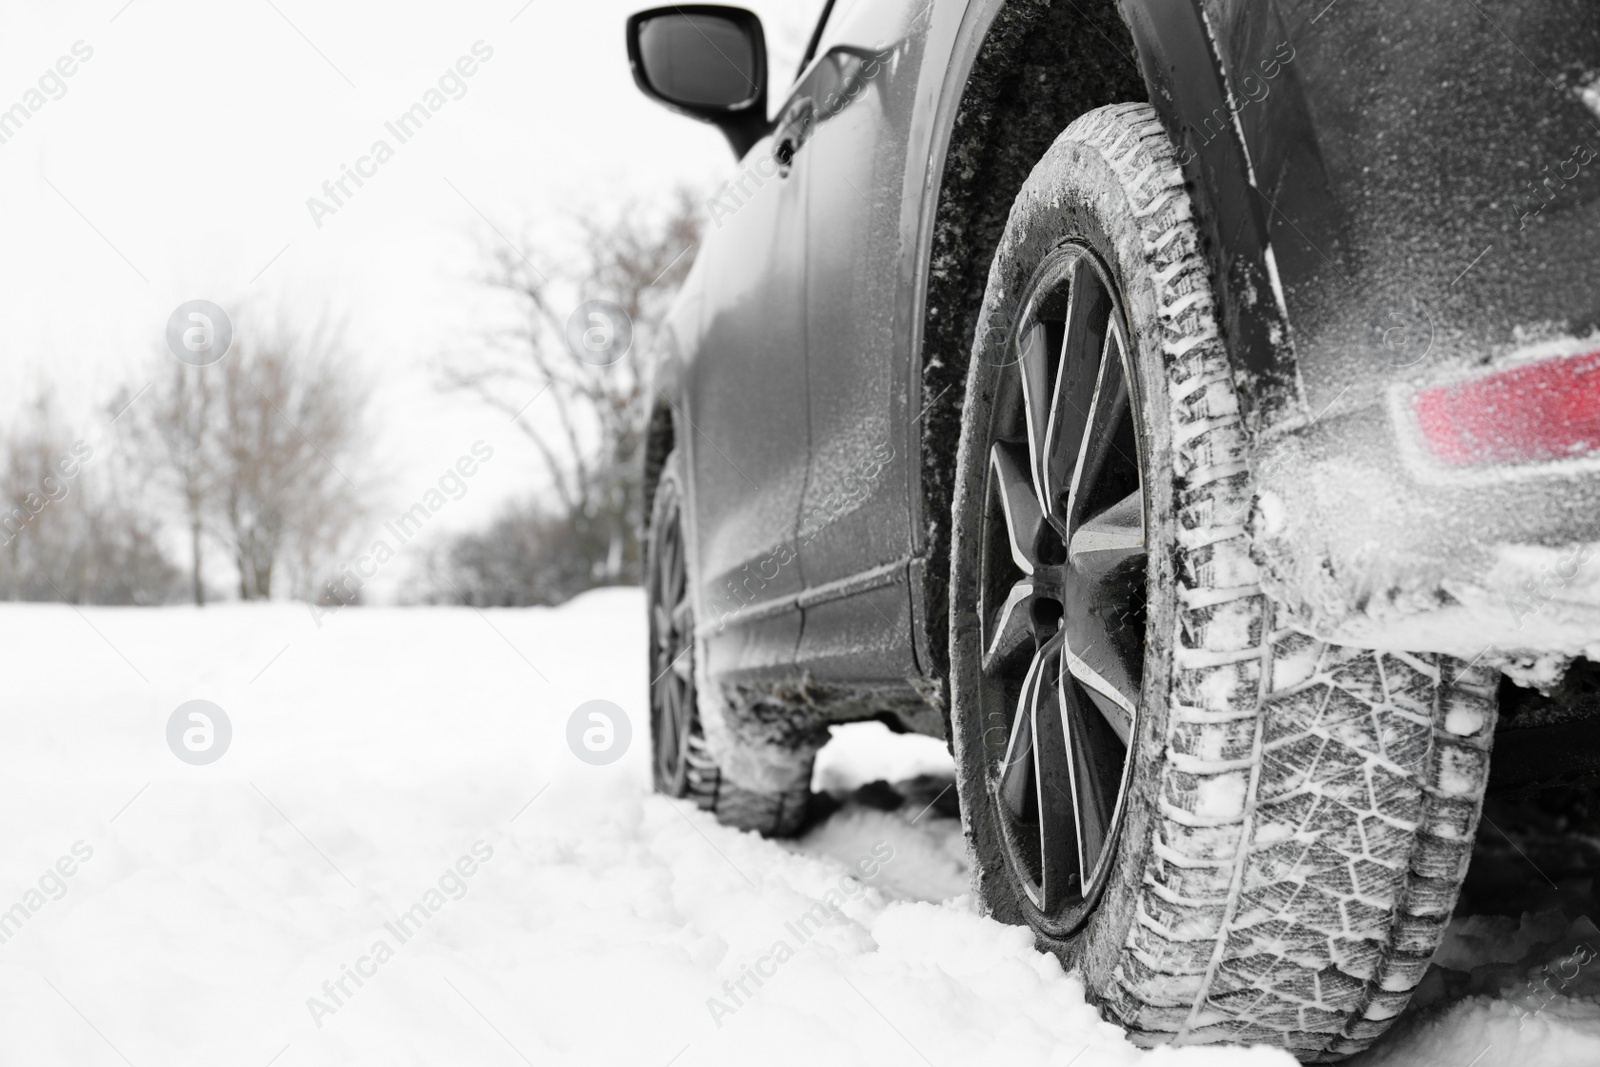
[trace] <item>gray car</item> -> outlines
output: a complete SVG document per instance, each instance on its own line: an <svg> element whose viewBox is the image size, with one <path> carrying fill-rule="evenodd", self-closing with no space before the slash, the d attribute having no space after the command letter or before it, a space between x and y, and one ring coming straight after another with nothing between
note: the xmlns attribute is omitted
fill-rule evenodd
<svg viewBox="0 0 1600 1067"><path fill-rule="evenodd" d="M829 0L795 81L774 92L759 20L740 9L687 4L642 12L627 24L634 78L645 94L725 132L739 166L710 204L710 233L668 321L646 464L656 787L768 835L804 826L813 758L832 724L867 719L949 740L981 904L1081 971L1092 999L1140 1043L1261 1042L1322 1062L1367 1048L1406 1006L1442 937L1468 866L1485 790L1588 780L1600 751L1591 650L1600 646L1600 577L1592 563L1600 475L1600 77L1600 6L1575 0L1375 0L1341 5L1267 0Z"/></svg>

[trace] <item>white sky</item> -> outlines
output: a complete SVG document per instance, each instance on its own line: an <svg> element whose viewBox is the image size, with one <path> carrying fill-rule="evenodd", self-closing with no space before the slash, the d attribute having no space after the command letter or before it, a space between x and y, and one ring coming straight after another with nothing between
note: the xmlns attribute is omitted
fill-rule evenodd
<svg viewBox="0 0 1600 1067"><path fill-rule="evenodd" d="M0 22L0 111L12 106L81 39L94 54L0 151L0 418L43 385L51 386L74 428L144 366L174 306L197 297L232 307L245 300L345 318L351 346L376 383L377 460L390 475L391 502L411 501L480 436L498 448L467 497L441 514L439 526L481 523L501 501L539 484L533 454L498 417L463 397L442 397L433 390L430 365L453 346L469 346L495 309L472 281L483 241L497 240L481 216L510 236L529 231L555 253L574 213L612 213L628 200L661 201L677 182L708 191L732 168L732 156L718 131L667 112L638 94L627 69L622 22L652 0L520 0L322 4L301 0L100 0L90 3L5 0ZM318 230L305 201L366 151L393 121L481 38L495 53L445 107ZM749 2L766 22L777 96L791 75L822 0Z"/></svg>

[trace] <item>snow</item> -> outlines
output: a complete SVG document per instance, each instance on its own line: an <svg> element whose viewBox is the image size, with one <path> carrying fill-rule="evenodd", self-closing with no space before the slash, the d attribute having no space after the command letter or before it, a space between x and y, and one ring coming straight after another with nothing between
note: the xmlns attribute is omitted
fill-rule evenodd
<svg viewBox="0 0 1600 1067"><path fill-rule="evenodd" d="M1473 916L1455 919L1410 1012L1386 1041L1360 1059L1367 1067L1525 1067L1529 1065L1588 1065L1600 1061L1600 932L1587 917L1569 921L1557 910L1512 917Z"/></svg>
<svg viewBox="0 0 1600 1067"><path fill-rule="evenodd" d="M1598 117L1600 117L1600 79L1595 79L1578 89L1578 95L1586 107Z"/></svg>
<svg viewBox="0 0 1600 1067"><path fill-rule="evenodd" d="M895 738L881 722L859 722L830 727L830 741L818 755L813 772L813 789L834 793L852 791L875 780L897 781L924 775L953 775L954 769L945 741L912 733Z"/></svg>
<svg viewBox="0 0 1600 1067"><path fill-rule="evenodd" d="M1219 821L1236 818L1245 810L1248 790L1249 776L1245 771L1197 778L1193 816L1198 819Z"/></svg>
<svg viewBox="0 0 1600 1067"><path fill-rule="evenodd" d="M805 851L849 864L869 851L876 841L893 841L896 853L893 863L883 865L877 887L892 899L952 900L969 893L970 872L964 837L956 813L953 761L943 741L920 735L893 736L881 722L863 722L832 726L830 743L819 753L813 772L813 789L846 798L844 808L806 834L799 844ZM887 782L900 783L900 790L871 798L879 805L895 804L891 811L865 804L859 790Z"/></svg>
<svg viewBox="0 0 1600 1067"><path fill-rule="evenodd" d="M642 599L636 590L604 590L556 610L354 609L317 622L298 606L130 609L0 605L0 636L12 665L0 718L0 919L21 905L21 929L0 931L0 1064L548 1064L815 1064L1290 1065L1288 1056L1267 1050L1138 1050L1086 1002L1080 981L1034 947L1028 932L980 916L967 887L967 853L946 796L950 759L936 740L893 736L874 723L841 728L815 773L840 806L798 842L775 842L725 829L691 806L650 793ZM1491 1039L1480 1065L1593 1062L1600 1057L1600 991L1558 1000L1522 1024L1509 994L1441 987L1433 1001L1373 1063L1465 1065ZM1565 950L1548 916L1524 928L1486 919L1458 929L1446 949L1459 967ZM567 749L567 719L589 700L612 700L632 722L632 745L619 761L591 766ZM181 762L167 746L167 720L181 703L212 700L231 720L231 747L207 766Z"/></svg>
<svg viewBox="0 0 1600 1067"><path fill-rule="evenodd" d="M1457 704L1448 709L1443 727L1449 733L1463 737L1475 735L1483 728L1483 721L1486 713L1479 705Z"/></svg>
<svg viewBox="0 0 1600 1067"><path fill-rule="evenodd" d="M1273 686L1280 691L1304 683L1314 676L1321 659L1323 647L1320 643L1307 641L1293 644L1285 651L1275 653L1271 664Z"/></svg>
<svg viewBox="0 0 1600 1067"><path fill-rule="evenodd" d="M1524 323L1513 331L1512 344L1469 358L1473 345L1437 358L1386 384L1384 400L1330 397L1325 403L1338 408L1303 426L1282 426L1264 435L1251 457L1257 495L1251 546L1283 622L1328 641L1389 651L1440 652L1498 668L1535 685L1549 685L1572 657L1600 655L1600 569L1590 564L1600 547L1587 516L1594 514L1591 483L1600 466L1600 452L1586 449L1580 425L1557 409L1588 396L1581 385L1569 385L1600 347L1600 330L1572 334L1559 322ZM1461 462L1437 455L1420 422L1419 396L1462 389L1461 416L1445 418L1448 433L1496 436L1513 460ZM1487 405L1495 408L1489 424L1482 423Z"/></svg>

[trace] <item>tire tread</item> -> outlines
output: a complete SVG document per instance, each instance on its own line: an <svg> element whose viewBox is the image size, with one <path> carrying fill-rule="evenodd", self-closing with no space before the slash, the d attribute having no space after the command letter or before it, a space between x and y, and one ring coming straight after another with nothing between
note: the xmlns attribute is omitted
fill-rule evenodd
<svg viewBox="0 0 1600 1067"><path fill-rule="evenodd" d="M1164 756L1157 789L1153 845L1125 945L1099 1000L1142 1043L1262 1042L1289 1049L1308 1062L1340 1059L1370 1046L1408 1002L1444 932L1467 863L1486 781L1495 714L1493 672L1441 657L1373 652L1328 645L1276 625L1250 552L1248 442L1180 169L1162 124L1145 103L1103 107L1078 119L1061 136L1097 150L1115 172L1135 210L1155 283L1168 385L1178 521L1177 574L1180 585Z"/></svg>

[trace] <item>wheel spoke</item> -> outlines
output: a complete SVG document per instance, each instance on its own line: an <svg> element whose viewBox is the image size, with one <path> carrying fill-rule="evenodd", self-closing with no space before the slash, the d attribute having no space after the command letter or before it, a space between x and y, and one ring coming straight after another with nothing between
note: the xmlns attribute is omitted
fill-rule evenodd
<svg viewBox="0 0 1600 1067"><path fill-rule="evenodd" d="M1114 652L1108 641L1103 639L1076 652L1070 640L1065 659L1070 676L1082 684L1092 702L1123 744L1128 745L1137 712L1139 689L1129 669Z"/></svg>
<svg viewBox="0 0 1600 1067"><path fill-rule="evenodd" d="M1073 265L1069 285L1068 305L1050 406L1048 428L1043 440L1037 472L1041 497L1048 511L1064 524L1067 517L1067 497L1075 467L1075 457L1089 421L1101 368L1105 338L1113 307L1112 299L1088 256L1080 256Z"/></svg>
<svg viewBox="0 0 1600 1067"><path fill-rule="evenodd" d="M687 644L675 652L671 665L672 674L678 679L686 684L692 682L693 658L689 652Z"/></svg>
<svg viewBox="0 0 1600 1067"><path fill-rule="evenodd" d="M1038 542L1045 520L1019 447L998 441L992 446L990 454L991 481L998 498L1006 529L1012 561L1024 574L1034 575L1038 561Z"/></svg>
<svg viewBox="0 0 1600 1067"><path fill-rule="evenodd" d="M674 611L680 609L687 601L686 574L680 567L671 573L665 591L665 602L673 606Z"/></svg>
<svg viewBox="0 0 1600 1067"><path fill-rule="evenodd" d="M1057 691L1062 727L1067 739L1067 763L1071 780L1071 795L1075 801L1077 858L1081 871L1091 875L1103 849L1114 812L1121 775L1121 753L1115 750L1119 745L1109 737L1106 720L1085 709L1075 686L1069 677L1062 675Z"/></svg>
<svg viewBox="0 0 1600 1067"><path fill-rule="evenodd" d="M1048 661L1041 666L1034 689L1033 716L1035 778L1038 793L1040 865L1040 908L1049 913L1079 894L1082 881L1081 840L1076 809L1070 745L1065 730L1060 684L1060 641L1052 643Z"/></svg>
<svg viewBox="0 0 1600 1067"><path fill-rule="evenodd" d="M1027 821L1031 800L1035 797L1033 747L1033 709L1036 699L1041 656L1036 654L1023 681L1004 758L999 769L998 779L1000 802L1014 821Z"/></svg>
<svg viewBox="0 0 1600 1067"><path fill-rule="evenodd" d="M1097 487L1109 460L1114 457L1138 470L1134 457L1122 455L1116 439L1119 424L1128 411L1129 395L1123 364L1120 330L1112 323L1105 336L1096 385L1084 429L1069 492L1068 515L1070 527L1075 528L1085 508L1092 503L1092 490Z"/></svg>
<svg viewBox="0 0 1600 1067"><path fill-rule="evenodd" d="M679 700L671 678L663 678L658 682L657 715L659 719L657 730L659 735L656 739L656 759L662 777L670 783L676 776L676 767L679 760L679 751L676 741L679 735Z"/></svg>
<svg viewBox="0 0 1600 1067"><path fill-rule="evenodd" d="M682 540L674 537L671 550L672 562L671 579L668 592L675 615L688 608L688 584L686 564Z"/></svg>
<svg viewBox="0 0 1600 1067"><path fill-rule="evenodd" d="M991 675L1016 660L1020 652L1031 645L1034 639L1032 612L1033 600L1038 591L1038 584L1031 578L1026 578L1013 585L998 613L986 640L982 668L985 673Z"/></svg>
<svg viewBox="0 0 1600 1067"><path fill-rule="evenodd" d="M1028 463L1026 469L1033 487L1045 486L1042 467L1042 460L1049 432L1052 397L1052 372L1059 358L1059 324L1036 322L1022 340L1019 362L1028 445ZM1042 495L1036 495L1039 507L1048 513L1052 502Z"/></svg>
<svg viewBox="0 0 1600 1067"><path fill-rule="evenodd" d="M678 687L674 684L674 680L668 672L657 683L661 688L663 707L671 723L676 723L680 714L680 704ZM670 733L676 733L675 727Z"/></svg>
<svg viewBox="0 0 1600 1067"><path fill-rule="evenodd" d="M675 702L678 713L676 717L676 744L674 756L676 762L684 761L690 746L690 739L694 724L694 716L688 713L685 706L687 693L682 687L676 687Z"/></svg>
<svg viewBox="0 0 1600 1067"><path fill-rule="evenodd" d="M1143 494L1142 488L1131 493L1095 517L1084 522L1074 531L1069 548L1069 558L1072 565L1087 573L1100 574L1108 572L1128 558L1145 555L1146 549L1144 522Z"/></svg>

